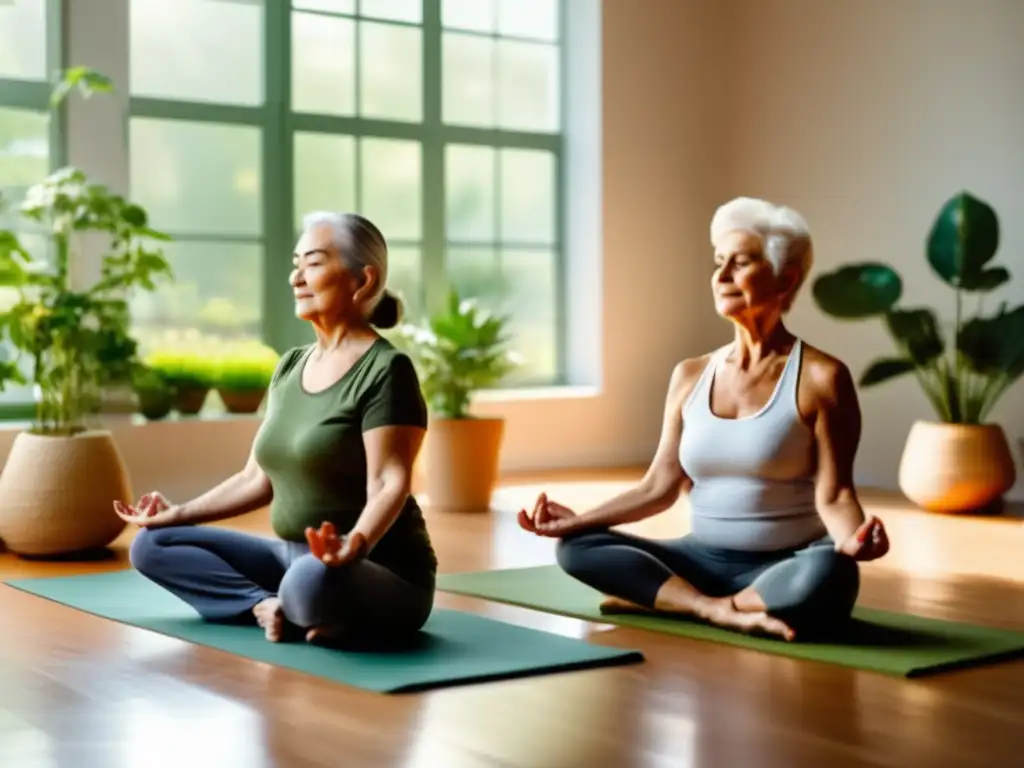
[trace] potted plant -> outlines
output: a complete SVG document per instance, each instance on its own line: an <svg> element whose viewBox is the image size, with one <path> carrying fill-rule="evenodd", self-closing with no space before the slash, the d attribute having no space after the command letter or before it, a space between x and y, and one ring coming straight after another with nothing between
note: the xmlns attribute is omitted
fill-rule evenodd
<svg viewBox="0 0 1024 768"><path fill-rule="evenodd" d="M211 389L215 386L217 379L217 360L215 351L201 346L187 348L183 346L179 348L167 348L156 350L148 355L144 361L146 366L160 375L173 392L174 409L181 415L196 415L202 410Z"/></svg>
<svg viewBox="0 0 1024 768"><path fill-rule="evenodd" d="M138 410L147 420L156 421L166 418L172 411L174 407L174 391L159 372L145 365L139 364L133 372L132 385L138 404Z"/></svg>
<svg viewBox="0 0 1024 768"><path fill-rule="evenodd" d="M1024 304L1008 310L1005 301L995 313L964 318L964 300L971 295L983 296L1011 280L1007 268L989 265L998 250L1001 229L993 207L963 191L944 203L927 237L927 260L938 277L954 290L954 316L949 343L935 312L927 307L897 308L902 292L902 279L895 269L883 263L867 262L844 266L815 280L812 295L823 312L844 320L881 317L899 352L871 363L859 379L862 387L874 386L906 374L914 374L937 415L938 421L919 420L913 425L905 445L899 470L899 486L908 498L926 511L969 512L996 509L1017 478L1009 443L1001 426L987 420L1000 397L1024 372Z"/></svg>
<svg viewBox="0 0 1024 768"><path fill-rule="evenodd" d="M112 347L120 346L127 331L127 297L133 289L154 289L157 279L171 275L169 266L154 242L169 239L149 228L146 210L89 179L82 171L69 167L57 171L29 189L19 214L49 234L50 252L30 254L13 231L0 230L0 286L16 291L18 299L0 318L0 337L32 364L29 378L39 395L31 428L16 437L0 479L0 536L10 550L23 555L56 555L103 547L115 539L125 525L112 510L111 500L133 496L125 465L109 430L91 428L91 418L100 408L102 386L108 377L103 367ZM86 236L92 246L107 241L98 280L85 288L71 278L74 262ZM70 71L55 89L55 103L70 90L70 83L89 93L90 83L104 83L78 69ZM16 365L0 365L0 388L8 381L26 382Z"/></svg>
<svg viewBox="0 0 1024 768"><path fill-rule="evenodd" d="M228 413L245 414L256 413L262 403L279 360L279 355L274 349L260 342L251 341L231 345L218 362L215 385Z"/></svg>
<svg viewBox="0 0 1024 768"><path fill-rule="evenodd" d="M431 414L427 438L425 442L426 492L431 507L443 511L489 511L491 497L498 478L500 452L504 434L504 419L475 417L469 413L472 392L497 384L518 365L517 357L507 349L506 318L488 313L474 300L461 300L457 292L452 292L443 311L434 315L422 326L407 324L400 326L396 343L409 354L417 368L424 396Z"/></svg>

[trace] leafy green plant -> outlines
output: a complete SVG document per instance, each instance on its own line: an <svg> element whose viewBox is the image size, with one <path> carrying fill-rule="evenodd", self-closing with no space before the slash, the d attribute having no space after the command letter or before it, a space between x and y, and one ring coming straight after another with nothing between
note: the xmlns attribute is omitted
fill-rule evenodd
<svg viewBox="0 0 1024 768"><path fill-rule="evenodd" d="M990 265L999 248L1000 230L997 214L991 206L963 191L946 202L935 219L927 239L927 260L938 277L954 290L955 314L952 330L953 344L948 344L936 313L927 307L897 308L904 284L898 272L882 262L869 262L847 265L816 279L813 288L814 300L823 311L842 320L881 318L900 354L872 362L859 379L862 387L873 386L913 372L940 419L948 423L983 424L1002 395L1024 372L1024 304L1008 310L1004 301L993 315L983 315L981 305L986 294L1010 281L1010 272L1004 267ZM978 296L979 312L965 320L964 303L967 296Z"/></svg>
<svg viewBox="0 0 1024 768"><path fill-rule="evenodd" d="M518 355L508 350L509 337L505 334L508 318L488 313L473 299L461 299L456 291L451 291L444 310L432 316L422 325L405 324L399 327L396 342L413 360L418 370L422 389L430 410L440 417L456 419L470 418L468 411L472 392L495 385L519 365Z"/></svg>
<svg viewBox="0 0 1024 768"><path fill-rule="evenodd" d="M160 248L153 243L171 239L149 227L145 209L90 179L79 169L65 166L29 188L18 210L22 218L46 234L47 246L44 252L29 253L13 230L0 230L0 288L12 289L17 298L0 317L0 340L8 340L19 358L0 364L0 390L9 382L27 383L17 363L26 356L31 364L30 380L41 393L31 431L39 434L72 435L86 429L86 418L99 408L101 387L113 379L130 379L136 348L129 332L128 298L134 289L155 290L158 281L172 274ZM54 88L52 103L56 108L73 89L86 95L112 90L108 78L79 66L65 72ZM84 246L95 247L105 240L98 279L89 287L82 287L73 270Z"/></svg>
<svg viewBox="0 0 1024 768"><path fill-rule="evenodd" d="M178 391L193 389L198 390L207 390L217 385L219 366L216 352L212 349L167 348L153 351L145 357L144 362L147 367L158 374L169 386Z"/></svg>

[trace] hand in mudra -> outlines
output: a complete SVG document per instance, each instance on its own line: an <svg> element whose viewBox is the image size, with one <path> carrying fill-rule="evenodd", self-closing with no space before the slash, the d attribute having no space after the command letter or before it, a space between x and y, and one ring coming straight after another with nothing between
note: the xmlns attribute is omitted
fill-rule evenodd
<svg viewBox="0 0 1024 768"><path fill-rule="evenodd" d="M889 540L883 523L878 517L870 516L848 539L837 547L838 551L850 556L859 561L868 561L880 558L889 551Z"/></svg>
<svg viewBox="0 0 1024 768"><path fill-rule="evenodd" d="M577 514L563 505L548 499L545 493L541 493L536 501L532 517L524 509L519 512L517 520L522 528L537 535L555 537L561 537L571 532L576 524Z"/></svg>
<svg viewBox="0 0 1024 768"><path fill-rule="evenodd" d="M358 532L352 533L346 536L339 536L334 525L329 522L324 522L318 530L310 527L305 530L306 539L309 545L311 554L326 565L336 567L356 560L366 555L367 541L364 535Z"/></svg>
<svg viewBox="0 0 1024 768"><path fill-rule="evenodd" d="M159 492L153 491L142 496L135 505L125 503L119 500L113 502L115 512L123 521L142 527L162 527L176 524L180 522L179 508L171 503Z"/></svg>

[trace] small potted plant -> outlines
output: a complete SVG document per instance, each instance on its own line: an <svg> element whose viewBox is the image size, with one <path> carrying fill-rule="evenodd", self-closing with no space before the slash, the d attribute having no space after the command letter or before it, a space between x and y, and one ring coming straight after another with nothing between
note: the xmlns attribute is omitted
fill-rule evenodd
<svg viewBox="0 0 1024 768"><path fill-rule="evenodd" d="M396 343L409 354L417 368L424 396L431 414L424 452L426 491L431 507L439 510L463 512L489 510L491 497L498 478L500 455L506 421L501 417L483 418L470 414L472 392L496 385L519 364L517 356L508 349L507 318L488 313L473 299L462 300L453 290L443 311L434 315L422 326L407 324L399 327Z"/></svg>
<svg viewBox="0 0 1024 768"><path fill-rule="evenodd" d="M927 260L938 277L955 291L952 342L947 342L935 311L927 307L897 308L902 292L902 277L890 266L877 262L849 264L816 279L812 295L823 312L842 319L881 318L899 352L872 362L860 377L860 385L868 388L907 374L914 374L939 419L915 422L906 442L899 470L899 485L909 499L926 511L969 512L994 509L1016 481L1016 471L1007 438L1001 426L987 420L1002 394L1024 373L1024 303L1008 311L1005 301L995 313L964 318L964 299L971 295L983 295L1010 281L1010 273L1003 267L989 265L998 250L1000 237L998 217L991 206L963 191L944 203L927 238Z"/></svg>
<svg viewBox="0 0 1024 768"><path fill-rule="evenodd" d="M253 341L232 344L218 362L215 387L228 413L249 414L256 413L262 403L279 360L279 355L274 349L262 343Z"/></svg>
<svg viewBox="0 0 1024 768"><path fill-rule="evenodd" d="M180 346L155 350L145 357L144 363L148 368L157 373L173 392L174 409L181 415L198 415L202 409L210 391L217 383L217 356L213 349Z"/></svg>
<svg viewBox="0 0 1024 768"><path fill-rule="evenodd" d="M145 365L139 364L133 372L132 384L138 403L138 410L147 420L156 421L164 419L174 410L174 391L159 372Z"/></svg>
<svg viewBox="0 0 1024 768"><path fill-rule="evenodd" d="M0 317L0 335L30 366L29 379L38 395L32 426L16 437L0 478L0 536L11 551L24 555L64 554L104 547L118 536L125 525L112 510L111 500L133 496L125 465L110 431L95 426L92 420L101 407L103 385L118 371L104 367L115 360L120 364L133 355L125 352L127 301L133 290L153 290L159 280L172 274L158 243L169 238L149 228L146 210L88 178L82 171L69 167L58 170L29 189L18 213L48 235L50 251L30 253L13 231L0 230L0 286L14 291L18 299ZM106 243L97 280L86 288L71 281L72 265L86 236L92 244ZM55 89L55 104L75 86L88 94L92 85L103 91L108 81L81 68L68 71ZM28 383L12 360L0 365L0 389L9 381Z"/></svg>

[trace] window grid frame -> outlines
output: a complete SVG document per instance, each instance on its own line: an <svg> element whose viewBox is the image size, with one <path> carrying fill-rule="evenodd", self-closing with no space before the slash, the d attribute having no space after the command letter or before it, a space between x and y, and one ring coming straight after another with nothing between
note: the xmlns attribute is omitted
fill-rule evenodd
<svg viewBox="0 0 1024 768"><path fill-rule="evenodd" d="M263 245L261 311L263 340L279 351L309 342L307 326L295 317L288 292L280 289L292 269L288 255L294 244L294 142L297 132L336 136L414 140L421 144L421 236L418 241L400 237L389 241L396 245L420 249L421 304L425 313L441 310L449 285L445 265L447 248L474 244L447 238L445 151L448 144L477 145L491 148L541 150L552 154L554 169L553 239L551 243L502 241L497 219L494 240L485 245L495 250L520 248L549 251L555 256L555 375L553 380L516 382L515 388L565 385L567 319L564 310L566 255L564 206L566 94L566 0L559 2L558 32L554 41L442 26L441 0L423 0L421 24L359 15L359 2L353 14L293 8L291 1L264 0L263 7L263 57L264 99L261 105L239 105L128 94L127 117L255 127L261 130L261 236L221 233L168 232L176 241L239 242ZM292 23L293 12L419 29L422 36L422 114L419 122L360 117L360 32L357 26L354 76L355 115L346 116L291 111ZM554 46L558 57L558 130L551 133L444 124L442 112L443 36L445 31L488 39L517 41ZM0 79L0 105L48 109L51 84ZM65 67L67 33L61 0L47 0L48 61L51 71ZM66 162L66 110L54 110L51 125L51 166L54 171ZM31 417L35 403L0 402L0 420ZM357 148L355 160L357 202L361 194L361 159ZM495 201L500 206L500 169L495 173ZM130 168L130 130L126 130L125 145Z"/></svg>

